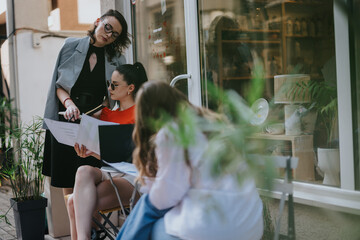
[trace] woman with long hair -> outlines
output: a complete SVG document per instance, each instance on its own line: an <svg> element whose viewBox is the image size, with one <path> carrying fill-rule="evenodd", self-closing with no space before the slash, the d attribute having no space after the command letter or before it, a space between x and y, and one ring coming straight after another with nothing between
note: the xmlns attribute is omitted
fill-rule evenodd
<svg viewBox="0 0 360 240"><path fill-rule="evenodd" d="M254 180L250 178L239 184L235 176L224 173L216 178L212 174L213 165L206 153L211 129L202 130L184 121L182 115L188 110L195 113L196 119L201 124L209 123L220 120L221 117L205 109L193 106L181 92L162 82L148 82L139 90L136 100L136 123L133 135L136 147L133 153L133 161L139 171L139 180L143 183L142 190L145 192L124 224L117 238L122 240L147 239L217 239L247 239L251 240L260 239L263 233L262 202L256 189ZM181 138L186 140L189 144L182 144ZM247 171L245 167L238 171Z"/></svg>

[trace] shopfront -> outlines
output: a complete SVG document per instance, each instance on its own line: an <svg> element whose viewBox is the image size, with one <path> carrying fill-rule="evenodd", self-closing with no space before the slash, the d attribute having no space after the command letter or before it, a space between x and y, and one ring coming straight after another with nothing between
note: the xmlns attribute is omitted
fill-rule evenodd
<svg viewBox="0 0 360 240"><path fill-rule="evenodd" d="M354 10L359 8L359 1L352 1L353 7L338 0L300 0L294 1L260 0L252 1L240 0L225 1L209 0L132 0L129 4L133 29L133 60L144 63L150 80L160 80L173 84L187 94L192 103L212 108L206 88L209 82L224 89L233 89L246 99L255 72L261 72L262 104L268 104L269 112L265 117L271 124L263 126L263 131L257 135L256 141L265 142L264 152L269 154L292 155L299 158L299 167L294 173L296 184L295 200L300 203L360 214L359 195L359 113L358 109L359 99L359 50L359 33L355 28Z"/></svg>

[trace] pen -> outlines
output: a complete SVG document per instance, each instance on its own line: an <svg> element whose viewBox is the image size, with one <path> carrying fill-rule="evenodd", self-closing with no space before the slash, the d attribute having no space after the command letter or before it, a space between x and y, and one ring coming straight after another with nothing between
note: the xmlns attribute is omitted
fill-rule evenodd
<svg viewBox="0 0 360 240"><path fill-rule="evenodd" d="M68 123L69 122L74 118L74 115L72 115L72 117L68 119Z"/></svg>
<svg viewBox="0 0 360 240"><path fill-rule="evenodd" d="M58 112L58 114L64 116L65 115L65 111L61 111L63 112ZM69 121L74 118L74 115L68 120ZM81 115L80 114L79 119L81 119Z"/></svg>

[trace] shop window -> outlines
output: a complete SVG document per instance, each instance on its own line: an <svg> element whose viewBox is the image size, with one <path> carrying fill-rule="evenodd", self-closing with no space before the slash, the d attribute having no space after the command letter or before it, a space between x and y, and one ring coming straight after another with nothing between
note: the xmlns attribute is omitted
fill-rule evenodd
<svg viewBox="0 0 360 240"><path fill-rule="evenodd" d="M263 127L263 131L254 136L253 141L267 142L264 151L271 154L292 155L299 158L299 165L294 174L295 180L340 187L340 165L337 111L337 95L334 29L333 1L324 0L308 1L304 0L292 1L262 0L250 1L240 0L226 1L207 0L199 2L200 41L203 102L204 106L212 107L211 98L207 95L206 82L211 82L220 88L235 90L252 105L254 100L249 99L249 91L255 72L261 71L262 97L269 105L270 110Z"/></svg>

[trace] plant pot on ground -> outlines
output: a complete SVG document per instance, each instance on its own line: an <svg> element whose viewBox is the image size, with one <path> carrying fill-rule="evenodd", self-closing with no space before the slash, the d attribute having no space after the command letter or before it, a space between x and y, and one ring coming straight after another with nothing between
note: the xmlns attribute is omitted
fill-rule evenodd
<svg viewBox="0 0 360 240"><path fill-rule="evenodd" d="M13 209L16 228L16 234L18 239L44 239L45 231L45 209L47 206L47 199L42 197L41 198L32 200L21 201L17 201L17 199L12 198L10 199L11 205Z"/></svg>
<svg viewBox="0 0 360 240"><path fill-rule="evenodd" d="M9 179L14 197L10 200L14 213L17 236L18 239L44 239L45 223L45 209L47 205L47 199L42 197L44 177L42 174L43 148L44 144L44 133L42 129L42 120L39 118L34 120L30 124L22 125L19 127L13 127L7 130L10 132L9 145L13 145L13 157L14 161L11 167L2 170L2 175ZM6 214L0 216L8 222ZM16 126L14 123L12 126Z"/></svg>

